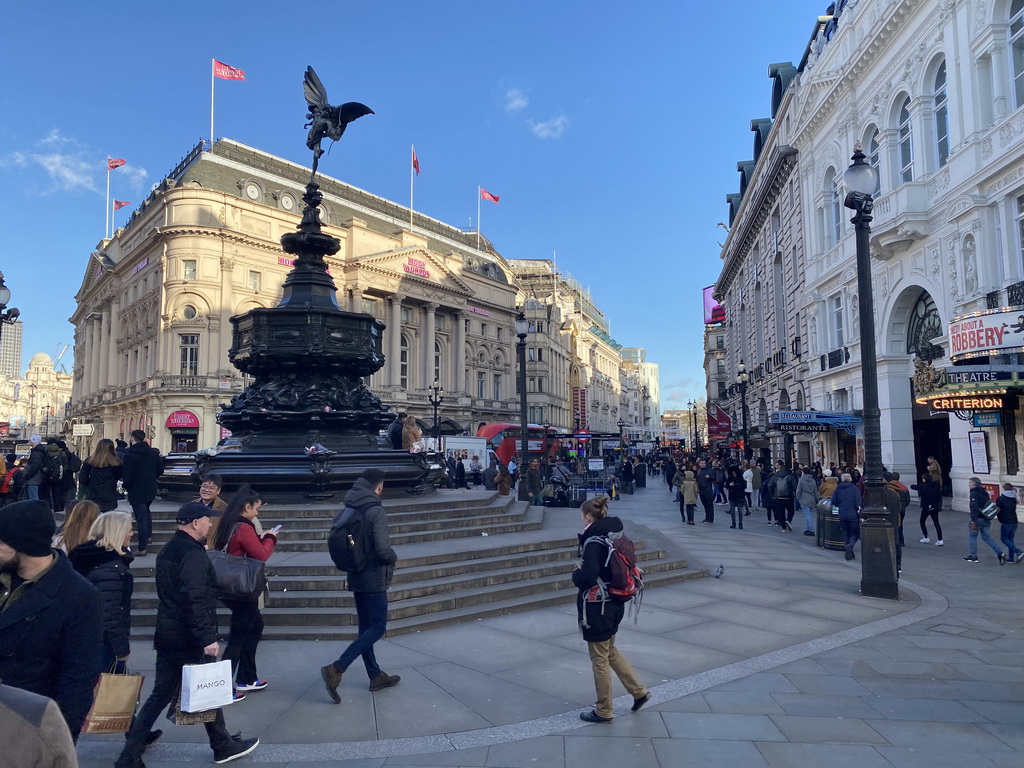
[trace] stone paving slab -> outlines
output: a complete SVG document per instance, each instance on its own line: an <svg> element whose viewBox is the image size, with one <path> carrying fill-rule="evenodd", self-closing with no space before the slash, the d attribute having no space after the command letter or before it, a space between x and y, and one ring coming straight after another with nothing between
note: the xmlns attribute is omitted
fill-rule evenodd
<svg viewBox="0 0 1024 768"><path fill-rule="evenodd" d="M643 629L624 623L618 643L652 689L652 703L635 715L628 714L629 696L615 700L621 716L610 725L586 725L575 716L594 699L590 669L571 606L476 622L464 633L425 632L384 640L376 652L386 670L404 675L400 687L369 695L362 669L349 671L342 682L343 706L329 705L316 668L340 652L340 643L264 643L258 661L272 687L229 709L227 726L262 736L264 743L247 762L261 766L373 768L384 766L593 766L620 763L655 768L693 764L710 766L946 766L1019 766L1024 746L1024 592L1020 589L1024 568L961 564L967 529L950 512L945 549L909 542L903 561L916 582L903 584L899 603L859 597L859 564L816 548L812 537L784 535L774 527L680 526L676 505L642 490L616 504L615 512L662 531L677 555L713 570L726 555L747 565L727 568L724 578L651 589L644 602L656 611ZM183 729L146 753L148 768L171 768L210 760L201 729ZM84 768L110 765L118 737L84 737L79 748ZM701 670L660 676L638 662L664 662L673 651L699 660ZM142 671L152 670L152 653L137 647L131 662ZM790 639L786 647L777 647L752 629ZM736 621L735 614L769 618L771 626ZM725 648L737 631L756 637ZM697 639L702 626L723 629ZM788 620L787 633L777 632L780 615Z"/></svg>

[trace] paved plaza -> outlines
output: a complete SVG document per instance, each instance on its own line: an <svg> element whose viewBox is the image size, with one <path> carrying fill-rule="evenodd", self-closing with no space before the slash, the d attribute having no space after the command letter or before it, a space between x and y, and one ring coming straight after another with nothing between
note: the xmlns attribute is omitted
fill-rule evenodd
<svg viewBox="0 0 1024 768"><path fill-rule="evenodd" d="M269 687L226 709L228 729L263 740L247 763L284 768L412 766L514 767L673 766L873 767L1020 766L1024 744L1024 565L1000 567L986 546L977 565L966 564L967 515L944 512L945 548L918 543L916 505L910 509L899 602L860 597L860 564L816 547L813 538L767 526L763 510L745 518L745 531L732 530L720 506L716 525L685 526L659 477L650 486L613 504L613 514L663 532L692 564L714 570L723 565L725 575L647 590L638 622L624 621L617 642L652 691L652 702L634 715L627 695L616 700L617 718L610 724L584 724L577 715L594 704L589 658L571 604L395 637L377 644L377 658L388 673L402 675L401 685L371 695L361 665L351 666L340 685L341 706L329 702L318 668L340 654L340 642L263 642L257 660ZM202 727L179 728L162 719L165 736L144 756L148 768L181 768L213 761ZM78 744L83 768L110 767L124 739L86 736ZM153 652L136 641L131 659L134 670L152 675ZM577 519L575 509L549 510L544 523L561 530Z"/></svg>

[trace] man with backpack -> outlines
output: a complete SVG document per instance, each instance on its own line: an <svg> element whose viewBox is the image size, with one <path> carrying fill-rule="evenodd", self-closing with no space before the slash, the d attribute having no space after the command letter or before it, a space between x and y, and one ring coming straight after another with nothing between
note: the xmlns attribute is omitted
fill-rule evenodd
<svg viewBox="0 0 1024 768"><path fill-rule="evenodd" d="M68 447L66 442L58 439L57 444L64 456L67 469L62 480L61 487L62 496L64 504L74 501L77 493L77 483L76 478L82 467L81 459Z"/></svg>
<svg viewBox="0 0 1024 768"><path fill-rule="evenodd" d="M579 714L582 720L593 723L610 723L613 719L611 670L634 699L632 711L637 711L650 700L649 690L639 680L629 662L615 646L615 637L625 612L625 603L632 599L626 583L619 584L613 570L630 571L621 560L614 569L612 563L619 550L611 544L614 538L624 539L632 550L632 544L624 535L622 521L617 517L607 515L608 497L599 497L585 501L580 509L585 530L579 535L580 560L572 575L573 583L579 590L577 601L578 618L591 660L597 697L596 706L590 711Z"/></svg>
<svg viewBox="0 0 1024 768"><path fill-rule="evenodd" d="M46 450L42 443L41 437L37 434L32 434L28 440L31 447L24 477L25 500L40 500L40 487L45 479Z"/></svg>
<svg viewBox="0 0 1024 768"><path fill-rule="evenodd" d="M385 634L388 608L387 593L398 557L390 544L387 521L380 495L383 491L385 473L373 467L364 471L345 496L345 508L335 519L329 540L332 557L339 568L348 572L347 588L353 592L359 625L359 634L336 661L321 668L321 674L330 697L335 704L342 702L337 690L344 672L361 655L370 682L369 691L374 692L400 683L400 676L383 673L376 661L373 646Z"/></svg>
<svg viewBox="0 0 1024 768"><path fill-rule="evenodd" d="M56 438L50 436L47 440L45 448L44 480L40 490L40 497L49 503L54 512L63 511L65 504L65 498L63 490L65 477L68 473L68 469L66 455L61 451Z"/></svg>

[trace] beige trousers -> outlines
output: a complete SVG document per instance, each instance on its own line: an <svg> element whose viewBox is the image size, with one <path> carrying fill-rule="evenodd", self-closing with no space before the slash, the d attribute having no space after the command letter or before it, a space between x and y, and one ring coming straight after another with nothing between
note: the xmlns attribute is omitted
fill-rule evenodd
<svg viewBox="0 0 1024 768"><path fill-rule="evenodd" d="M611 671L614 671L619 680L635 700L647 695L648 690L638 679L628 660L621 654L615 645L615 635L608 640L601 642L588 642L588 648L593 670L597 698L595 711L598 716L610 718L614 716L612 705L612 688Z"/></svg>

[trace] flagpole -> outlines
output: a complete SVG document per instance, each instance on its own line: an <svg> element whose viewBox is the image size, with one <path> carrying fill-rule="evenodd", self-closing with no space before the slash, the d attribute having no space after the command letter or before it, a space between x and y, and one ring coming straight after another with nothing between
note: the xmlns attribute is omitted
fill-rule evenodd
<svg viewBox="0 0 1024 768"><path fill-rule="evenodd" d="M477 204L478 202L477 219L477 238L476 247L478 251L480 248L480 226L481 204L481 193L482 188L478 184Z"/></svg>
<svg viewBox="0 0 1024 768"><path fill-rule="evenodd" d="M411 234L413 227L413 212L414 198L415 154L414 143L411 147L410 168L410 195L409 218L409 228Z"/></svg>
<svg viewBox="0 0 1024 768"><path fill-rule="evenodd" d="M211 152L214 140L214 87L215 79L214 75L215 71L215 60L211 57L211 99L210 122L210 138Z"/></svg>
<svg viewBox="0 0 1024 768"><path fill-rule="evenodd" d="M111 204L110 199L110 157L108 156L106 179L106 194L105 217L105 237L109 239L110 233L110 208Z"/></svg>

